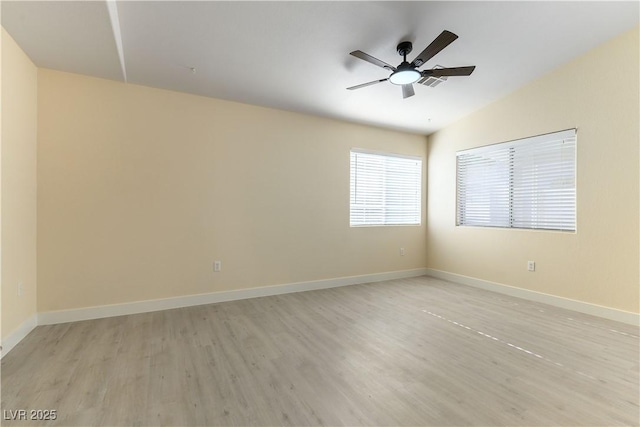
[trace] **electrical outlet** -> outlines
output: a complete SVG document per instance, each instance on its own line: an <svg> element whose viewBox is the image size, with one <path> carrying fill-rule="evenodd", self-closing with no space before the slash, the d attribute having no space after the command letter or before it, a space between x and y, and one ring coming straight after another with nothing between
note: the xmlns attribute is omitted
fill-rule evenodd
<svg viewBox="0 0 640 427"><path fill-rule="evenodd" d="M405 248L401 247L399 250L399 252L400 256L404 256L405 254Z"/></svg>
<svg viewBox="0 0 640 427"><path fill-rule="evenodd" d="M533 272L535 271L535 262L533 261L528 261L527 266L528 271Z"/></svg>
<svg viewBox="0 0 640 427"><path fill-rule="evenodd" d="M17 288L17 293L18 297L22 297L24 293L24 288L23 283L18 283Z"/></svg>
<svg viewBox="0 0 640 427"><path fill-rule="evenodd" d="M220 272L221 270L221 261L214 261L214 272Z"/></svg>

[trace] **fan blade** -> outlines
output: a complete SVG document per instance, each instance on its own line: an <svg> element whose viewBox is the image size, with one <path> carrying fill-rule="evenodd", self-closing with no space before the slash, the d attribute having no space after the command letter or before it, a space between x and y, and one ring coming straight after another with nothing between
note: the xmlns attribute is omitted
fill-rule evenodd
<svg viewBox="0 0 640 427"><path fill-rule="evenodd" d="M382 79L373 81L350 87L347 88L347 90L353 90L376 84L383 82L388 80L388 78L384 78L386 79Z"/></svg>
<svg viewBox="0 0 640 427"><path fill-rule="evenodd" d="M422 65L458 38L458 36L450 31L445 30L428 46L412 61L411 65L416 67L420 67Z"/></svg>
<svg viewBox="0 0 640 427"><path fill-rule="evenodd" d="M407 85L402 85L403 99L405 99L414 95L415 93L412 84L405 84Z"/></svg>
<svg viewBox="0 0 640 427"><path fill-rule="evenodd" d="M467 76L471 75L475 68L475 66L467 66L463 67L443 68L437 69L425 70L421 72L422 77L437 77L446 76L444 77L453 76Z"/></svg>
<svg viewBox="0 0 640 427"><path fill-rule="evenodd" d="M396 68L389 64L359 50L357 50L350 53L353 56L378 66L392 71L396 71Z"/></svg>

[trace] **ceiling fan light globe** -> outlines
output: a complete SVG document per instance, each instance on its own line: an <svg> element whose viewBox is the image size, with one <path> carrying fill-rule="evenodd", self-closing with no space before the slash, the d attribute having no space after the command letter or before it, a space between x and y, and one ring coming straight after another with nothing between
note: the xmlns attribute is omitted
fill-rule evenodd
<svg viewBox="0 0 640 427"><path fill-rule="evenodd" d="M409 70L399 70L395 72L389 77L389 81L393 84L397 85L401 85L412 84L418 81L421 77L421 73L413 69Z"/></svg>

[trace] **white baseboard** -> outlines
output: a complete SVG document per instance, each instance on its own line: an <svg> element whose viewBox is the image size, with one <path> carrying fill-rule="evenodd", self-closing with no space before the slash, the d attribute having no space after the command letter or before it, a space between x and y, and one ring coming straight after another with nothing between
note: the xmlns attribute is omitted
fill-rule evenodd
<svg viewBox="0 0 640 427"><path fill-rule="evenodd" d="M134 314L208 304L259 297L269 296L350 285L384 281L395 279L421 276L427 273L427 269L414 269L382 273L294 283L253 288L209 293L127 303L45 312L38 314L38 325L46 325Z"/></svg>
<svg viewBox="0 0 640 427"><path fill-rule="evenodd" d="M2 340L2 349L0 354L0 358L2 358L7 354L38 325L38 318L37 314L34 314L17 327L14 331L10 333L7 337Z"/></svg>
<svg viewBox="0 0 640 427"><path fill-rule="evenodd" d="M438 270L422 268L416 269L303 282L193 295L83 308L39 313L26 321L3 341L3 356L31 331L36 325L46 325L134 314L245 299L329 288L427 275L432 277L475 287L546 304L634 325L640 325L640 315L584 302L560 297Z"/></svg>
<svg viewBox="0 0 640 427"><path fill-rule="evenodd" d="M487 290L528 300L547 304L553 306L571 310L612 320L637 326L640 326L640 314L629 312L585 302L552 295L515 287L462 275L434 269L427 269L427 275L436 278Z"/></svg>

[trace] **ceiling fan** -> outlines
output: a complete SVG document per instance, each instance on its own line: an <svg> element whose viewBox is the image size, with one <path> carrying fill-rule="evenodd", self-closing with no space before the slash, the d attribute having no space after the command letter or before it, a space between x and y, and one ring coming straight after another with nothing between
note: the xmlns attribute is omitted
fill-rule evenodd
<svg viewBox="0 0 640 427"><path fill-rule="evenodd" d="M459 37L450 31L445 30L430 44L410 63L407 62L407 56L412 50L412 43L408 41L404 41L398 44L397 49L398 54L403 57L403 62L396 67L378 59L359 50L354 51L350 53L351 55L392 72L392 74L387 78L376 80L347 88L349 90L353 90L387 81L389 81L393 84L402 86L403 98L407 98L415 95L413 83L422 83L430 77L469 76L474 70L476 66L469 66L449 68L439 68L421 71L417 69Z"/></svg>

